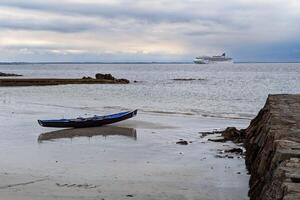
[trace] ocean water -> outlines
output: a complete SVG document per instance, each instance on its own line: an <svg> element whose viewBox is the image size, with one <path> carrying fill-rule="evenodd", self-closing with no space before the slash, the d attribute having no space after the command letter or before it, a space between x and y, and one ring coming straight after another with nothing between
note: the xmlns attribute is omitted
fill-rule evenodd
<svg viewBox="0 0 300 200"><path fill-rule="evenodd" d="M136 199L158 199L163 200L184 199L189 200L202 199L239 200L247 198L249 176L243 159L235 154L233 159L215 157L223 150L237 146L231 142L223 143L208 142L208 138L217 136L200 137L199 132L225 128L229 126L245 128L263 105L269 93L300 93L300 64L279 64L243 64L207 65L185 64L36 64L0 65L0 72L23 74L20 78L39 77L72 78L86 76L92 76L96 73L110 73L116 77L129 79L133 83L126 85L74 85L15 87L0 87L0 199L20 199L24 200L47 199L124 199L129 194L133 194ZM109 132L99 129L93 137L84 137L64 138L47 141L38 141L38 135L58 130L41 127L36 120L54 118L73 117L115 112L139 108L138 114L135 118L106 127ZM9 184L29 183L35 180L46 180L38 183L4 189ZM76 186L85 184L96 185L95 189L83 189ZM175 143L181 139L190 141L189 145L179 145ZM68 183L69 187L57 187ZM173 80L175 79L196 79L194 80Z"/></svg>
<svg viewBox="0 0 300 200"><path fill-rule="evenodd" d="M119 78L124 78L138 82L127 85L73 85L18 88L0 88L0 99L1 105L15 105L19 106L36 105L57 108L61 107L70 108L79 108L83 111L79 115L97 112L109 112L116 110L140 109L140 111L152 113L159 112L164 113L214 117L237 118L252 119L263 105L268 94L291 93L300 93L300 63L248 63L246 64L217 64L213 65L179 64L37 64L15 65L0 65L0 71L22 74L26 77L73 77L92 76L96 73L110 73ZM173 79L197 79L188 81L183 81Z"/></svg>

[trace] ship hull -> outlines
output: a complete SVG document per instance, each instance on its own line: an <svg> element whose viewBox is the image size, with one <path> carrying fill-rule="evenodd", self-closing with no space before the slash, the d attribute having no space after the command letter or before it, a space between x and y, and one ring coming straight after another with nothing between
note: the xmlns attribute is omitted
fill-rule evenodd
<svg viewBox="0 0 300 200"><path fill-rule="evenodd" d="M215 56L209 57L211 56L205 56L197 57L192 61L195 61L193 62L197 64L201 64L218 63L233 63L232 58L228 57L225 56L225 53L220 56Z"/></svg>

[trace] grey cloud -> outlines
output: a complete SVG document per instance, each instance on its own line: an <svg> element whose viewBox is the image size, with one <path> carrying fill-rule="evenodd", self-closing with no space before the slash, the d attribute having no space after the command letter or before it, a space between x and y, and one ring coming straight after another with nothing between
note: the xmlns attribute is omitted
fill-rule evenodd
<svg viewBox="0 0 300 200"><path fill-rule="evenodd" d="M158 12L154 10L150 10L138 8L126 5L115 5L113 6L109 5L87 4L83 4L71 3L67 4L62 2L59 4L46 2L36 1L26 1L22 2L14 1L9 1L5 0L0 4L3 6L10 6L25 9L36 10L50 12L54 12L62 14L71 15L99 16L111 18L128 17L143 19L147 21L159 21L163 20L174 21L187 21L191 19L191 16L187 15L181 15L179 16L175 13L171 13L167 11L163 12Z"/></svg>
<svg viewBox="0 0 300 200"><path fill-rule="evenodd" d="M61 15L66 15L74 17L74 22L72 23L65 21L62 16L62 21L48 21L46 22L18 20L20 21L5 20L0 21L1 28L11 29L36 30L52 31L66 33L72 33L85 31L106 29L105 31L113 27L99 27L92 22L81 23L76 21L76 17L80 18L81 16L100 17L110 20L113 19L121 22L125 18L131 18L138 21L135 23L144 24L158 24L163 22L170 23L191 23L195 22L195 24L201 21L201 23L206 23L211 25L218 24L230 23L230 21L225 19L214 16L198 15L193 12L189 12L182 10L176 10L160 9L160 10L148 8L143 8L132 5L127 5L124 3L116 5L83 4L73 3L55 3L30 0L21 2L13 0L2 0L1 6L5 6L22 9L38 11L42 11L46 13L55 13Z"/></svg>
<svg viewBox="0 0 300 200"><path fill-rule="evenodd" d="M191 31L189 32L185 32L185 35L192 36L208 36L219 35L223 34L221 35L229 34L228 32L218 31Z"/></svg>
<svg viewBox="0 0 300 200"><path fill-rule="evenodd" d="M49 33L55 35L49 39L55 43L55 37L60 37L72 40L69 33L74 33L75 38L83 41L90 36L92 42L101 44L101 41L114 41L118 44L127 41L123 45L123 49L127 49L127 45L140 46L136 49L143 51L143 46L155 41L158 47L163 43L174 44L179 48L190 54L208 50L211 51L222 49L237 48L243 45L253 44L254 48L256 44L266 45L270 43L289 40L293 41L298 40L299 30L299 15L289 13L289 8L284 6L291 2L279 3L272 3L272 1L246 1L230 0L225 3L215 0L208 1L192 0L174 0L174 4L169 0L160 0L164 2L153 7L146 0L124 0L116 4L108 4L78 3L61 0L28 0L24 1L18 0L1 0L0 8L17 8L18 12L27 11L25 12L38 11L44 15L51 14L56 16L46 20L36 18L31 20L29 15L28 20L16 19L0 19L0 29L37 31L58 32L62 34L57 34ZM69 49L76 48L89 51L85 42L72 41ZM44 49L47 53L47 48L54 49L60 47L45 44L45 47L35 47L28 45L17 47L19 48ZM95 49L99 49L105 51L109 45L102 47L95 45ZM47 40L46 35L40 38L40 40ZM101 22L97 23L97 19L104 21L103 26ZM86 31L89 34L75 34Z"/></svg>
<svg viewBox="0 0 300 200"><path fill-rule="evenodd" d="M45 23L45 22L38 21L20 20L6 21L8 20L0 20L0 29L22 30L37 31L49 31L65 33L73 33L80 32L97 29L96 25L86 23L82 23L74 22L73 23L67 22L63 21L65 20L57 21L49 21Z"/></svg>
<svg viewBox="0 0 300 200"><path fill-rule="evenodd" d="M132 4L126 4L126 0L124 3L116 5L109 5L89 4L67 3L62 2L58 3L53 3L42 1L36 1L30 0L21 2L13 0L2 0L1 5L4 6L8 6L25 9L42 11L58 13L68 15L72 15L97 16L109 18L121 18L126 17L144 21L149 23L166 22L176 23L177 22L190 22L195 20L199 20L213 22L218 24L231 23L227 20L216 16L201 15L201 12L195 11L192 10L193 8L191 4L190 8L191 10L180 9L181 10L172 10L172 6L170 4L170 8L165 7L160 9L153 9L145 7L139 7Z"/></svg>

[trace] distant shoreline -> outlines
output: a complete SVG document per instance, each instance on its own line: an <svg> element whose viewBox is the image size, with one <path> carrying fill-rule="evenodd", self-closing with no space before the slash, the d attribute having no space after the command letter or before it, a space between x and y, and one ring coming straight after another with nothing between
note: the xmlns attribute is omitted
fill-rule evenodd
<svg viewBox="0 0 300 200"><path fill-rule="evenodd" d="M0 62L0 65L14 65L31 64L191 64L194 62Z"/></svg>
<svg viewBox="0 0 300 200"><path fill-rule="evenodd" d="M37 64L193 64L193 62L0 62L0 65L24 65L28 64L32 65ZM237 61L233 63L236 64L241 64L254 63L252 64L258 63L256 64L263 63L300 63L300 61L291 61L273 62L255 61Z"/></svg>

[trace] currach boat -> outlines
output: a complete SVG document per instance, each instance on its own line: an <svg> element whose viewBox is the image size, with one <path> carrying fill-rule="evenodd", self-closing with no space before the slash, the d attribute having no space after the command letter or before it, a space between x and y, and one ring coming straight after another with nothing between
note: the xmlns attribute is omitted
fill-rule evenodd
<svg viewBox="0 0 300 200"><path fill-rule="evenodd" d="M138 114L137 113L137 109L133 111L122 112L118 113L109 115L101 116L96 116L88 118L83 118L81 117L73 119L64 119L44 120L38 120L38 122L41 126L46 127L67 128L75 128L92 127L101 126L114 123L128 119L133 117Z"/></svg>

